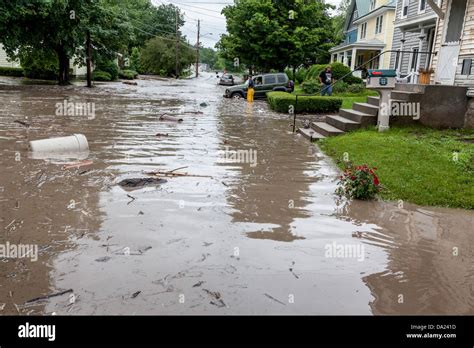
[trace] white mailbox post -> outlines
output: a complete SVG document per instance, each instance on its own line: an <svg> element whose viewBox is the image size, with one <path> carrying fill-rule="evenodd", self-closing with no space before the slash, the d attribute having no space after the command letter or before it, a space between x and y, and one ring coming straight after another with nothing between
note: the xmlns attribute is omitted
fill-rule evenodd
<svg viewBox="0 0 474 348"><path fill-rule="evenodd" d="M368 70L368 75L366 85L367 88L376 90L380 96L379 108L377 126L378 130L382 132L389 129L389 121L391 110L390 103L391 95L391 91L395 88L396 78L396 71L391 69L375 69L373 70Z"/></svg>

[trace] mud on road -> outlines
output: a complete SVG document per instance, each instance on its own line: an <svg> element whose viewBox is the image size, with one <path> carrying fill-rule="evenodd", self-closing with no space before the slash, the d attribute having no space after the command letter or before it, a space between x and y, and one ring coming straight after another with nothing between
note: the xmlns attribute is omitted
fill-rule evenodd
<svg viewBox="0 0 474 348"><path fill-rule="evenodd" d="M339 202L335 194L337 169L316 147L292 133L288 117L269 110L265 102L257 101L252 106L243 101L222 99L224 88L216 85L215 77L208 75L195 79L175 81L149 78L139 80L137 86L106 82L91 90L78 86L24 85L11 78L0 78L0 243L37 245L37 259L0 257L0 314L298 314L474 314L474 216L472 211L427 208L406 204L401 208L393 202ZM55 159L33 158L27 147L29 140L71 135L76 133L85 134L91 151L80 158ZM57 103L94 103L94 116L56 116ZM132 187L133 179L148 178L147 172L173 172L188 176L172 175ZM164 113L181 117L183 123L159 119ZM84 159L93 163L79 167L70 164ZM243 156L237 163L233 160L238 152Z"/></svg>

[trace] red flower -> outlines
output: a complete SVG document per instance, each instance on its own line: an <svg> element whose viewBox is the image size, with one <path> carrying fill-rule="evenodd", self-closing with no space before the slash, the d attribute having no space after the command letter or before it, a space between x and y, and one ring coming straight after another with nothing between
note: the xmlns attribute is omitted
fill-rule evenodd
<svg viewBox="0 0 474 348"><path fill-rule="evenodd" d="M379 185L379 181L378 177L374 174L373 173L374 178L374 182L373 180L374 185L378 186Z"/></svg>

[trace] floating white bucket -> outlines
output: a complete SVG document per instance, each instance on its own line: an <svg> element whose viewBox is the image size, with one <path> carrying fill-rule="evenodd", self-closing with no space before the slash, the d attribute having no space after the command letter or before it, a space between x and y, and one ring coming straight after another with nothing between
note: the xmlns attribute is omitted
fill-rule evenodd
<svg viewBox="0 0 474 348"><path fill-rule="evenodd" d="M54 138L31 141L29 143L30 150L33 152L61 153L84 152L88 152L89 148L87 138L82 134L75 134L71 136Z"/></svg>

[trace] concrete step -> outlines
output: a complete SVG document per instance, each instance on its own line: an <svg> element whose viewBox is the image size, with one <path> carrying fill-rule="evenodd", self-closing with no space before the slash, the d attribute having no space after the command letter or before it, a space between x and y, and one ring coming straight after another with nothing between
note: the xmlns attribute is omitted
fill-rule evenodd
<svg viewBox="0 0 474 348"><path fill-rule="evenodd" d="M423 97L423 93L417 93L402 91L393 90L391 93L391 99L394 99L399 100L405 102L420 102L422 95Z"/></svg>
<svg viewBox="0 0 474 348"><path fill-rule="evenodd" d="M317 132L310 128L298 128L297 132L303 136L311 141L315 140L319 140L325 138L325 136Z"/></svg>
<svg viewBox="0 0 474 348"><path fill-rule="evenodd" d="M416 93L424 93L425 91L426 85L420 84L399 83L396 83L395 87L395 91L402 91Z"/></svg>
<svg viewBox="0 0 474 348"><path fill-rule="evenodd" d="M325 122L314 122L310 125L316 132L321 134L327 137L328 136L334 136L339 135L344 133L345 132Z"/></svg>
<svg viewBox="0 0 474 348"><path fill-rule="evenodd" d="M326 123L338 129L345 131L351 131L357 129L361 127L361 124L338 115L334 115L329 116L326 116Z"/></svg>
<svg viewBox="0 0 474 348"><path fill-rule="evenodd" d="M363 112L363 113L371 115L376 116L378 115L379 107L368 103L354 103L353 105L353 109L357 111Z"/></svg>
<svg viewBox="0 0 474 348"><path fill-rule="evenodd" d="M377 122L377 117L373 115L367 114L363 112L351 109L340 109L339 111L339 115L343 117L353 121L361 124L362 128L368 125L376 124Z"/></svg>
<svg viewBox="0 0 474 348"><path fill-rule="evenodd" d="M379 105L380 97L376 96L368 96L367 101L367 103L378 107Z"/></svg>

